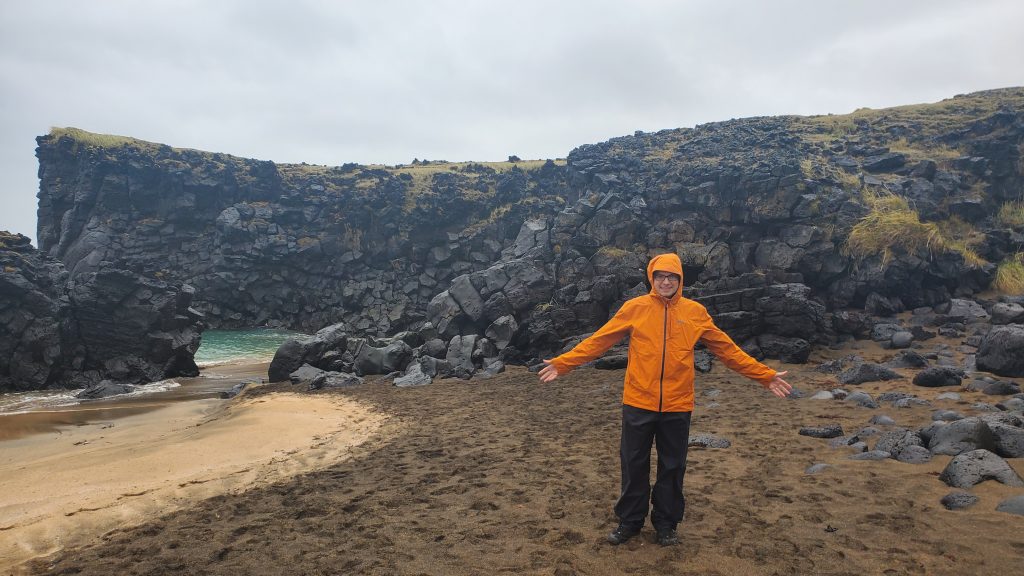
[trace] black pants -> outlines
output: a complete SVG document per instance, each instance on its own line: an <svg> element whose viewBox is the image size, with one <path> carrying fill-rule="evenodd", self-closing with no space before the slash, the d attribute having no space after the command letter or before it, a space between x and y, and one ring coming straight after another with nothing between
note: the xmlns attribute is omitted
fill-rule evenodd
<svg viewBox="0 0 1024 576"><path fill-rule="evenodd" d="M621 523L631 527L641 528L648 513L648 499L652 504L651 519L655 529L675 528L682 519L685 507L683 485L686 463L691 412L655 412L623 405L620 454L621 462L621 494L615 506L615 513ZM655 441L657 450L657 473L655 485L652 492L650 484L650 471L651 449Z"/></svg>

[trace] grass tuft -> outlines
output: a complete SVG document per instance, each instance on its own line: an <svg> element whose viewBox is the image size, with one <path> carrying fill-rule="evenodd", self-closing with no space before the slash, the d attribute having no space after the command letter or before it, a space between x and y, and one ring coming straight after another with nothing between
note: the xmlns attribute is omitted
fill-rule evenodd
<svg viewBox="0 0 1024 576"><path fill-rule="evenodd" d="M1003 204L1000 208L997 215L997 220L999 224L1009 227L1013 227L1017 228L1024 227L1024 202L1020 201L1011 201Z"/></svg>
<svg viewBox="0 0 1024 576"><path fill-rule="evenodd" d="M1000 263L998 267L992 283L992 288L1004 294L1013 295L1019 295L1024 294L1024 253L1019 252Z"/></svg>
<svg viewBox="0 0 1024 576"><path fill-rule="evenodd" d="M979 267L986 261L978 255L974 248L983 240L983 235L972 226L955 216L940 222L922 222L917 212L911 209L905 198L892 194L865 192L864 198L871 210L852 228L843 251L859 261L878 255L884 267L899 253L916 255L927 258L936 253L958 253L969 266Z"/></svg>

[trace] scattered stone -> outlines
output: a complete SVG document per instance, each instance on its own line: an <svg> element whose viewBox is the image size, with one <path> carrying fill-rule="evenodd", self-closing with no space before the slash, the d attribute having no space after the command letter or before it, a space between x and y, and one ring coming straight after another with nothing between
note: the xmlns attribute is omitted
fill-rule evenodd
<svg viewBox="0 0 1024 576"><path fill-rule="evenodd" d="M422 363L418 361L415 361L409 365L404 374L394 379L393 385L397 387L413 387L427 385L432 383L432 377L424 371Z"/></svg>
<svg viewBox="0 0 1024 576"><path fill-rule="evenodd" d="M242 391L246 389L250 383L249 381L246 381L235 384L230 390L220 392L219 397L222 399L230 399L235 397L239 395Z"/></svg>
<svg viewBox="0 0 1024 576"><path fill-rule="evenodd" d="M928 446L932 453L953 456L981 448L994 449L994 438L988 425L978 417L971 417L951 422L947 425L935 430L931 436Z"/></svg>
<svg viewBox="0 0 1024 576"><path fill-rule="evenodd" d="M701 433L702 434L691 435L688 440L688 446L692 447L711 448L716 448L721 449L728 448L732 445L729 440L709 434Z"/></svg>
<svg viewBox="0 0 1024 576"><path fill-rule="evenodd" d="M1024 325L1018 324L1009 324L993 327L983 338L978 350L976 358L976 365L979 370L990 372L1001 376L1016 377L1024 377Z"/></svg>
<svg viewBox="0 0 1024 576"><path fill-rule="evenodd" d="M891 454L886 451L879 451L875 450L856 454L850 456L849 459L854 460L862 460L869 461L886 460L891 458Z"/></svg>
<svg viewBox="0 0 1024 576"><path fill-rule="evenodd" d="M965 416L956 411L950 410L941 409L933 412L932 415L932 420L953 421L960 420L964 418Z"/></svg>
<svg viewBox="0 0 1024 576"><path fill-rule="evenodd" d="M886 415L878 414L873 416L869 421L870 424L881 425L895 425L896 421L892 418Z"/></svg>
<svg viewBox="0 0 1024 576"><path fill-rule="evenodd" d="M818 474L834 467L830 465L825 463L816 463L805 469L805 474L810 475Z"/></svg>
<svg viewBox="0 0 1024 576"><path fill-rule="evenodd" d="M822 390L824 391L819 391L814 394L809 398L812 400L833 400L834 396L832 392Z"/></svg>
<svg viewBox="0 0 1024 576"><path fill-rule="evenodd" d="M845 389L836 388L831 391L835 399L839 400L843 400L847 398L849 394Z"/></svg>
<svg viewBox="0 0 1024 576"><path fill-rule="evenodd" d="M913 384L924 387L932 387L959 386L962 381L962 372L948 367L940 366L925 369L917 374L913 379Z"/></svg>
<svg viewBox="0 0 1024 576"><path fill-rule="evenodd" d="M875 444L874 451L886 451L894 458L905 449L910 446L921 446L923 442L919 435L915 432L905 429L898 429L883 433Z"/></svg>
<svg viewBox="0 0 1024 576"><path fill-rule="evenodd" d="M997 325L1001 325L1017 323L1018 324L1024 323L1024 307L1017 303L1007 303L1001 302L993 305L990 311L992 324Z"/></svg>
<svg viewBox="0 0 1024 576"><path fill-rule="evenodd" d="M997 403L996 407L1002 410L1007 411L1020 411L1024 410L1024 399L1014 397L998 403Z"/></svg>
<svg viewBox="0 0 1024 576"><path fill-rule="evenodd" d="M931 452L923 446L919 445L911 445L902 449L895 457L898 461L911 464L921 464L929 462L932 458Z"/></svg>
<svg viewBox="0 0 1024 576"><path fill-rule="evenodd" d="M913 395L901 392L894 392L890 391L881 393L878 397L878 401L889 402L894 402L905 398L909 398L913 397Z"/></svg>
<svg viewBox="0 0 1024 576"><path fill-rule="evenodd" d="M987 450L979 449L961 454L953 458L940 475L939 479L951 486L961 488L969 488L985 480L994 480L1009 486L1024 487L1024 482L1008 464L1005 460Z"/></svg>
<svg viewBox="0 0 1024 576"><path fill-rule="evenodd" d="M363 378L351 373L334 372L328 371L318 376L310 382L309 389L312 390L351 387L363 384Z"/></svg>
<svg viewBox="0 0 1024 576"><path fill-rule="evenodd" d="M954 392L943 392L936 396L936 400L944 400L961 401L961 394Z"/></svg>
<svg viewBox="0 0 1024 576"><path fill-rule="evenodd" d="M914 337L912 333L908 331L898 331L893 334L890 341L891 347L895 349L905 349L910 347L914 340Z"/></svg>
<svg viewBox="0 0 1024 576"><path fill-rule="evenodd" d="M984 386L981 391L987 395L1011 395L1021 393L1021 387L1015 383L1004 381L995 381Z"/></svg>
<svg viewBox="0 0 1024 576"><path fill-rule="evenodd" d="M877 364L864 362L856 365L838 374L837 379L840 384L847 385L854 385L869 382L892 380L902 378L899 374L892 370L884 366Z"/></svg>
<svg viewBox="0 0 1024 576"><path fill-rule="evenodd" d="M950 492L939 501L947 510L960 510L968 508L976 504L980 499L975 495L965 492Z"/></svg>
<svg viewBox="0 0 1024 576"><path fill-rule="evenodd" d="M1024 495L1019 495L1007 499L1001 502L997 506L996 510L1002 512L1024 516Z"/></svg>
<svg viewBox="0 0 1024 576"><path fill-rule="evenodd" d="M927 400L916 397L907 397L894 401L893 406L897 408L909 408L915 406L929 406L932 404Z"/></svg>
<svg viewBox="0 0 1024 576"><path fill-rule="evenodd" d="M855 403L859 406L871 409L876 409L880 406L870 395L865 392L859 391L855 391L847 396L846 401Z"/></svg>
<svg viewBox="0 0 1024 576"><path fill-rule="evenodd" d="M288 377L293 385L303 383L312 383L317 378L326 373L325 371L308 364L303 364L301 367L290 373Z"/></svg>
<svg viewBox="0 0 1024 576"><path fill-rule="evenodd" d="M116 383L110 380L103 380L97 384L89 387L76 394L76 398L89 400L105 398L117 395L127 394L135 391L136 387L130 384Z"/></svg>
<svg viewBox="0 0 1024 576"><path fill-rule="evenodd" d="M994 452L1001 456L1009 458L1024 458L1024 428L996 421L988 421L986 424L993 437Z"/></svg>
<svg viewBox="0 0 1024 576"><path fill-rule="evenodd" d="M839 437L844 435L841 425L837 424L829 424L829 425L813 427L801 427L798 434L811 437L826 439Z"/></svg>
<svg viewBox="0 0 1024 576"><path fill-rule="evenodd" d="M890 368L925 368L928 364L927 359L918 352L911 350L901 350L898 354L888 361L882 364Z"/></svg>

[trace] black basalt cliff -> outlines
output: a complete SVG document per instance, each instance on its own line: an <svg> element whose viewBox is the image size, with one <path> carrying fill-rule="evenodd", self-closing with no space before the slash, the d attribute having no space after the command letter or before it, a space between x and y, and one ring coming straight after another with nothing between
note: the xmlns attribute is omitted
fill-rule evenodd
<svg viewBox="0 0 1024 576"><path fill-rule="evenodd" d="M147 277L196 287L194 305L214 328L282 326L310 332L337 323L347 334L371 338L411 332L451 344L457 336L477 336L498 348L470 353L525 361L557 351L604 322L625 298L647 291L643 267L651 254L672 250L683 258L688 296L700 300L733 338L758 355L801 361L810 346L871 330L870 318L942 303L990 289L998 264L1010 261L1023 250L1022 224L1006 216L1023 196L1024 88L963 95L937 103L830 116L752 118L622 137L574 149L564 161L493 163L420 162L398 167L284 165L63 129L39 138L40 183L38 236L42 253L63 262L72 276L88 273L104 262Z"/></svg>
<svg viewBox="0 0 1024 576"><path fill-rule="evenodd" d="M61 262L49 259L31 246L27 237L0 231L0 391L91 387L107 380L132 384L143 384L170 377L199 375L193 358L200 342L202 326L199 313L189 308L194 292L189 286L177 287L104 264L93 271L70 276Z"/></svg>

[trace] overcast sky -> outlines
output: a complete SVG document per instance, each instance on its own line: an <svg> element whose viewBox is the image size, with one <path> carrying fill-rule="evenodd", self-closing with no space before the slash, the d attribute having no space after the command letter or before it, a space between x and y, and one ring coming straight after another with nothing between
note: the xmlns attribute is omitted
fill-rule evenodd
<svg viewBox="0 0 1024 576"><path fill-rule="evenodd" d="M0 228L35 237L37 177L34 138L59 125L265 160L339 165L347 162L397 164L422 159L497 161L514 154L526 159L563 157L576 146L628 134L759 115L847 113L864 106L875 108L936 101L962 93L1024 84L1024 3L1019 0L697 1L422 0L268 1L191 0L2 0L0 12Z"/></svg>

